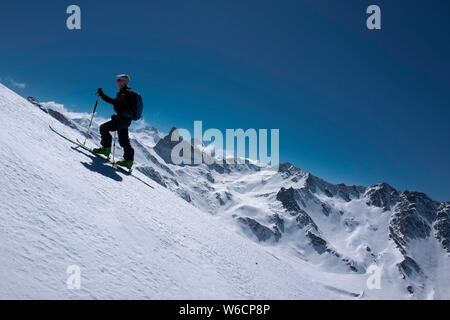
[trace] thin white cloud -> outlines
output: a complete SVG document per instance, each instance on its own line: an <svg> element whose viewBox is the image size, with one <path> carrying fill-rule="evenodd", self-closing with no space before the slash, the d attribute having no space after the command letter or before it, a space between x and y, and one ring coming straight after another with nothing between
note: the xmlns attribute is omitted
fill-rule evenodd
<svg viewBox="0 0 450 320"><path fill-rule="evenodd" d="M57 103L53 101L48 101L50 102L41 102L41 106L42 105L47 108L49 108L53 110L59 111L59 112L63 113L67 112L63 104Z"/></svg>
<svg viewBox="0 0 450 320"><path fill-rule="evenodd" d="M149 126L142 117L140 120L136 121L133 122L133 126L134 130L138 130L143 129Z"/></svg>
<svg viewBox="0 0 450 320"><path fill-rule="evenodd" d="M68 118L73 119L90 119L90 118L92 114L87 112L74 112L67 109L63 104L55 102L56 101L49 101L47 102L40 102L40 103L43 107L57 111L67 116ZM102 118L104 117L95 116L95 117L94 121L100 123L108 121L110 119Z"/></svg>
<svg viewBox="0 0 450 320"><path fill-rule="evenodd" d="M18 82L13 79L12 78L7 76L8 77L0 78L0 82L2 82L6 85L8 85L12 87L20 89L24 89L26 88L26 84L24 83Z"/></svg>
<svg viewBox="0 0 450 320"><path fill-rule="evenodd" d="M11 84L13 86L17 88L22 89L26 88L26 84L24 83L17 82L12 79L9 79L9 81Z"/></svg>

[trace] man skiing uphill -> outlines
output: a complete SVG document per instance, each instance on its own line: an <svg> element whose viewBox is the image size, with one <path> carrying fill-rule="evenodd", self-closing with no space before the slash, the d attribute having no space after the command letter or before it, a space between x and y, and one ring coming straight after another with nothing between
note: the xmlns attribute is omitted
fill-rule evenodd
<svg viewBox="0 0 450 320"><path fill-rule="evenodd" d="M134 150L131 146L128 133L128 129L132 120L137 120L141 117L142 107L142 100L141 96L131 90L128 86L130 79L128 75L121 74L116 77L116 85L119 90L115 99L104 94L102 88L98 88L98 94L104 101L113 105L116 114L112 116L110 121L104 123L100 126L101 140L101 148L92 149L94 153L101 154L109 157L111 151L112 137L110 133L111 132L117 131L120 146L124 149L123 160L116 163L117 165L131 169L134 159Z"/></svg>

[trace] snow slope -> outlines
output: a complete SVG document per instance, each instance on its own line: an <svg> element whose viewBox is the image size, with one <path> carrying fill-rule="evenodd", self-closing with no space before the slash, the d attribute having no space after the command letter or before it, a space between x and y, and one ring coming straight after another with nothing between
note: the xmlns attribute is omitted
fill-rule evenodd
<svg viewBox="0 0 450 320"><path fill-rule="evenodd" d="M272 252L270 248L248 240L220 219L199 210L169 190L153 182L154 189L116 171L91 155L74 148L66 141L49 131L48 125L72 137L82 138L80 133L65 126L10 90L0 84L0 108L3 120L0 129L0 173L0 298L37 299L79 299L132 298L169 299L190 298L203 299L216 298L285 299L350 298L345 288L336 288L318 280L323 276L300 260ZM81 267L81 290L70 290L66 287L67 267L74 264Z"/></svg>
<svg viewBox="0 0 450 320"><path fill-rule="evenodd" d="M167 298L380 299L450 299L450 202L437 202L420 192L398 191L385 183L367 187L329 183L288 163L281 164L278 171L264 170L253 162L239 165L174 165L169 155L176 142L143 122L134 123L130 134L135 151L135 173L152 185L154 189L116 171L88 153L79 150L48 130L48 124L71 137L83 138L90 118L88 114L73 113L55 102L41 103L31 97L26 101L2 85L0 89L0 103L7 125L0 129L0 144L5 155L0 161L1 178L0 227L0 272L0 297L65 298ZM82 267L82 287L78 292L66 289L66 267L72 264ZM382 269L379 290L367 289L368 272L374 266ZM105 120L96 118L88 142L90 146L99 144L98 126ZM211 147L202 145L203 151Z"/></svg>

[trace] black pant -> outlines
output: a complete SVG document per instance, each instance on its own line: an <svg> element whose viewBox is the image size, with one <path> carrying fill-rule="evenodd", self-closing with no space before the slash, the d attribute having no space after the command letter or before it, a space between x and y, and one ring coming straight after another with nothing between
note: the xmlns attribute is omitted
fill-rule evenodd
<svg viewBox="0 0 450 320"><path fill-rule="evenodd" d="M100 126L101 140L101 145L104 147L111 147L112 141L112 137L110 133L111 132L117 131L120 146L124 149L124 160L129 161L134 161L134 150L131 145L128 134L128 128L131 124L131 120L124 118L120 118L116 116L112 116L111 120L105 123Z"/></svg>

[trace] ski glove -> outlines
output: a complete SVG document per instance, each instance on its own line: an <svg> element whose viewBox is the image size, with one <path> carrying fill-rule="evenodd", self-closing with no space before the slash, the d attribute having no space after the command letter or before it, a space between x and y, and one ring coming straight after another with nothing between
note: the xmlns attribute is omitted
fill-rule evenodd
<svg viewBox="0 0 450 320"><path fill-rule="evenodd" d="M101 96L105 95L104 94L102 88L98 88L98 89L97 93Z"/></svg>

